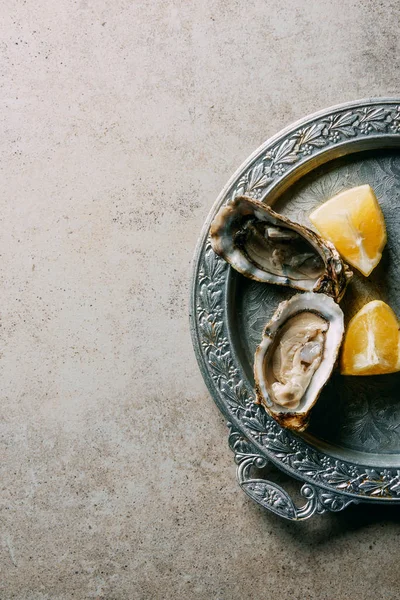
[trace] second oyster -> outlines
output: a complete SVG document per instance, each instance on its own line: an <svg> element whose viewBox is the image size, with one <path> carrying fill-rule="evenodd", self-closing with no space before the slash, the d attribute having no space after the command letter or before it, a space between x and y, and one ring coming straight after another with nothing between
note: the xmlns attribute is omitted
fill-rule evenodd
<svg viewBox="0 0 400 600"><path fill-rule="evenodd" d="M303 291L321 292L333 297L338 302L341 298L352 275L348 267L342 261L334 246L309 229L298 224L277 213L263 203L244 196L235 198L230 204L221 208L212 222L210 233L212 246L215 252L224 258L234 268L245 276L258 281L284 285Z"/></svg>
<svg viewBox="0 0 400 600"><path fill-rule="evenodd" d="M282 302L265 328L262 340L256 351L254 365L257 399L259 403L263 404L268 413L283 426L300 432L307 427L311 409L314 405L322 389L328 380L336 362L344 331L344 317L341 308L329 297L323 294L306 293L293 296L289 301Z"/></svg>

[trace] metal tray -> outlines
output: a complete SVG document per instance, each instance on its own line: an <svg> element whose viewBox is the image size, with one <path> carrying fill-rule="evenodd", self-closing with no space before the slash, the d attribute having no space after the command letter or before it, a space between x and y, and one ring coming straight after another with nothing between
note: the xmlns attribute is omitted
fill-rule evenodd
<svg viewBox="0 0 400 600"><path fill-rule="evenodd" d="M308 431L299 435L283 429L254 401L252 366L254 351L260 340L263 327L281 300L289 298L294 292L287 288L254 282L239 275L211 250L208 238L209 225L220 205L243 193L274 205L274 209L308 226L307 216L313 208L343 189L366 183L374 188L384 212L388 231L388 243L380 264L368 279L356 274L341 304L347 321L364 303L372 299L383 299L400 315L400 99L372 99L343 104L309 116L287 128L263 144L239 169L225 187L214 205L206 222L195 254L190 318L194 346L202 374L216 404L228 420L230 446L235 454L239 484L250 497L262 506L287 519L301 520L326 511L340 511L351 503L368 502L400 503L400 374L370 377L344 377L335 373L316 404ZM270 462L303 483L300 492L305 501L299 509L289 493L276 483L260 476L256 471Z"/></svg>

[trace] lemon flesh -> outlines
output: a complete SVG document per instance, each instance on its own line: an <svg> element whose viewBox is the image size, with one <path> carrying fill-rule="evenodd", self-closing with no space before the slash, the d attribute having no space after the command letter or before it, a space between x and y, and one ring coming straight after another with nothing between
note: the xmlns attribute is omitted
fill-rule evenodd
<svg viewBox="0 0 400 600"><path fill-rule="evenodd" d="M384 301L375 300L365 305L351 320L346 330L341 357L341 373L345 375L372 375L392 373L400 371L400 337L398 320L392 309Z"/></svg>
<svg viewBox="0 0 400 600"><path fill-rule="evenodd" d="M368 185L362 185L339 193L316 209L310 216L310 220L321 236L332 242L345 261L357 269L367 277L377 265L382 257L382 252L387 240L386 228L383 214L372 188Z"/></svg>

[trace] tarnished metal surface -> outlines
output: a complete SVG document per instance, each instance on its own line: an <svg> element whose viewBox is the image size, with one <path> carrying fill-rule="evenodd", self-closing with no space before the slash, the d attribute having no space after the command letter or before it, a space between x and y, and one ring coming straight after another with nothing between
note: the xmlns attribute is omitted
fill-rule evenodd
<svg viewBox="0 0 400 600"><path fill-rule="evenodd" d="M208 242L209 224L220 205L240 194L246 194L274 205L274 209L303 224L310 226L307 216L313 208L341 190L367 182L375 189L384 213L388 230L388 243L381 262L369 278L356 274L341 304L347 321L365 302L374 299L384 299L400 316L400 150L400 100L377 99L342 105L311 116L283 131L260 147L232 178L219 197L208 218L196 253L192 293L191 322L194 344L202 373L216 403L229 420L231 429L230 444L236 455L239 484L254 500L284 517L296 520L329 510L340 510L351 502L368 501L400 502L400 402L398 398L400 375L350 378L335 373L316 405L308 432L300 436L282 429L254 402L252 367L254 351L261 338L262 329L280 301L293 295L292 290L248 280L236 273L214 254ZM297 509L287 494L274 483L250 477L250 467L260 467L269 460L303 482L302 495L308 500L304 508Z"/></svg>

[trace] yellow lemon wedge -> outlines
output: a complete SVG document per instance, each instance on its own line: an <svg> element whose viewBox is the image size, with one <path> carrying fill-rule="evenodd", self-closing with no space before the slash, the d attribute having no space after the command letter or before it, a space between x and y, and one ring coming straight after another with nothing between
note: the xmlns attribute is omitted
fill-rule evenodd
<svg viewBox="0 0 400 600"><path fill-rule="evenodd" d="M320 206L308 217L321 235L333 243L345 261L357 269L367 277L380 261L383 249L387 241L386 228L383 214L372 188L368 185L362 185L341 192Z"/></svg>
<svg viewBox="0 0 400 600"><path fill-rule="evenodd" d="M345 375L371 375L393 373L400 370L400 342L399 323L392 309L383 301L374 300L365 305L350 321L346 330L341 357L341 373Z"/></svg>

